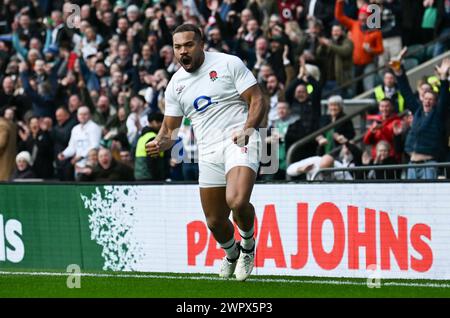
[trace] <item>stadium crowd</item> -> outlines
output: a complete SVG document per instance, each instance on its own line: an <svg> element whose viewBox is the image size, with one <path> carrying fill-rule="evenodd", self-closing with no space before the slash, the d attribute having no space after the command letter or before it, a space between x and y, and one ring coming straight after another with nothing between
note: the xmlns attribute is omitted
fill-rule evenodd
<svg viewBox="0 0 450 318"><path fill-rule="evenodd" d="M380 164L450 162L449 88L448 82L450 63L447 59L436 67L436 73L418 84L418 93L414 94L405 75L405 68L397 64L402 47L423 44L439 38L429 51L428 60L449 50L450 18L450 0L243 0L178 0L170 1L134 0L80 0L76 1L48 0L0 0L0 181L32 179L71 181L197 180L198 173L195 137L188 118L183 121L174 151L168 151L155 158L146 157L145 143L155 137L161 125L164 112L164 92L170 78L179 68L173 53L171 32L181 23L193 23L203 29L206 50L224 52L239 56L256 77L270 106L263 128L277 128L265 141L270 144L277 140L280 144L278 152L279 168L278 173L258 176L265 180L284 180L286 175L310 179L319 168L328 167L375 165ZM370 124L363 138L364 148L352 141L356 134L351 121L331 129L305 145L294 154L295 163L287 167L286 150L295 142L344 116L343 99L351 98L372 88L379 106L368 114ZM405 179L433 179L437 177L437 169L408 169ZM368 27L369 3L380 7L381 27ZM368 75L354 85L342 85L363 73ZM328 99L328 113L321 113L321 99ZM380 171L373 171L366 177L381 178ZM338 146L342 146L341 152L332 151ZM386 178L397 178L391 172ZM384 71L375 71L388 64Z"/></svg>

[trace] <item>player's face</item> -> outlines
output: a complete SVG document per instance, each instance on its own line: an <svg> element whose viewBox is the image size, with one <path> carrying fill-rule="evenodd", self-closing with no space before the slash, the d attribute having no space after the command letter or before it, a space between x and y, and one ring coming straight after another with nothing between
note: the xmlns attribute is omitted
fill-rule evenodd
<svg viewBox="0 0 450 318"><path fill-rule="evenodd" d="M195 40L195 32L180 32L173 35L173 43L174 53L177 60L186 71L191 73L196 71L200 67L204 60L204 45L203 41Z"/></svg>

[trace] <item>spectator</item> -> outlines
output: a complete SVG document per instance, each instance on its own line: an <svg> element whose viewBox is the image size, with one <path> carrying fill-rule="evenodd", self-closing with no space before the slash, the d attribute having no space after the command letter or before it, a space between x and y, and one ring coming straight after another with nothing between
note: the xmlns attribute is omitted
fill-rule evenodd
<svg viewBox="0 0 450 318"><path fill-rule="evenodd" d="M208 35L206 45L206 50L209 51L214 51L218 52L229 53L230 52L230 48L226 42L222 39L221 30L217 27L213 27L208 31Z"/></svg>
<svg viewBox="0 0 450 318"><path fill-rule="evenodd" d="M300 19L300 14L304 11L304 7L302 5L301 7L302 1L298 0L277 0L278 6L278 11L282 22L285 23L289 21L296 20Z"/></svg>
<svg viewBox="0 0 450 318"><path fill-rule="evenodd" d="M414 94L416 98L419 102L423 102L425 93L434 91L432 85L427 82L426 78L418 81L417 86L417 92Z"/></svg>
<svg viewBox="0 0 450 318"><path fill-rule="evenodd" d="M4 76L2 83L2 88L0 91L0 106L11 106L15 108L17 112L17 117L22 118L27 111L31 109L31 102L27 96L23 94L15 94L15 86L16 84L12 76Z"/></svg>
<svg viewBox="0 0 450 318"><path fill-rule="evenodd" d="M77 115L79 107L81 107L83 103L82 102L80 97L78 94L74 94L70 96L68 100L68 110L70 114L70 117L77 122L78 122Z"/></svg>
<svg viewBox="0 0 450 318"><path fill-rule="evenodd" d="M91 115L88 106L81 106L78 110L78 118L79 124L74 127L71 132L71 136L68 145L62 152L58 154L58 160L62 161L70 157L72 166L78 165L80 167L85 167L87 155L90 149L97 148L99 147L101 136L101 127L94 123L91 119Z"/></svg>
<svg viewBox="0 0 450 318"><path fill-rule="evenodd" d="M106 135L107 132L105 128L106 124L107 123L111 121L116 113L115 109L114 108L110 106L110 102L108 97L104 95L100 95L98 99L97 104L94 110L93 111L92 120L101 127L103 128L103 134L101 135Z"/></svg>
<svg viewBox="0 0 450 318"><path fill-rule="evenodd" d="M12 123L16 123L17 122L17 118L16 111L15 107L4 107L0 112L0 117L3 117L8 120Z"/></svg>
<svg viewBox="0 0 450 318"><path fill-rule="evenodd" d="M15 124L8 120L0 116L0 181L8 181L13 173L15 163L16 145L16 141L17 129Z"/></svg>
<svg viewBox="0 0 450 318"><path fill-rule="evenodd" d="M145 149L145 144L154 139L161 128L162 122L164 116L160 113L150 113L148 116L148 125L142 129L142 133L137 142L135 158L134 176L136 180L162 181L166 179L167 175L168 166L167 153L161 152L158 157L155 158L147 156Z"/></svg>
<svg viewBox="0 0 450 318"><path fill-rule="evenodd" d="M123 164L128 166L134 170L134 164L133 157L129 148L123 148L122 150L121 148L119 155L120 155L120 159L119 162L121 162Z"/></svg>
<svg viewBox="0 0 450 318"><path fill-rule="evenodd" d="M383 39L383 46L384 50L383 54L379 55L378 60L378 66L382 67L386 66L391 59L397 56L400 52L402 48L401 27L401 14L402 8L399 0L376 0L375 2L381 9L381 31Z"/></svg>
<svg viewBox="0 0 450 318"><path fill-rule="evenodd" d="M338 126L327 131L323 135L319 135L316 139L319 146L318 151L318 155L329 154L333 150L339 145L344 144L348 141L354 139L355 133L352 121L350 120ZM320 128L324 127L346 116L343 110L343 101L342 97L338 96L331 96L328 100L328 115L323 115L320 119Z"/></svg>
<svg viewBox="0 0 450 318"><path fill-rule="evenodd" d="M383 50L382 33L378 30L372 30L367 27L367 17L370 15L366 4L359 9L358 20L354 20L344 15L344 0L337 0L335 10L335 17L339 22L349 29L354 46L353 53L353 59L355 70L354 77L358 77L364 74L368 74L376 69L375 62L377 56L383 53L384 49ZM356 93L360 93L364 90L369 90L375 86L375 75L370 75L364 78L364 88L359 80L358 87Z"/></svg>
<svg viewBox="0 0 450 318"><path fill-rule="evenodd" d="M388 142L384 140L380 140L376 146L376 157L365 164L369 165L393 165L397 164L397 160L394 157L390 156L391 151L390 146ZM367 178L370 179L388 180L397 179L401 176L398 171L394 169L385 169L383 170L372 170L368 172Z"/></svg>
<svg viewBox="0 0 450 318"><path fill-rule="evenodd" d="M74 174L71 163L69 157L61 161L57 160L58 154L60 153L68 146L71 135L71 132L75 125L77 125L77 121L75 118L71 117L68 109L64 107L59 107L56 111L55 115L56 119L56 124L49 133L53 142L54 152L53 161L55 161L56 170L56 174L57 178L61 181L72 181Z"/></svg>
<svg viewBox="0 0 450 318"><path fill-rule="evenodd" d="M99 152L97 148L92 148L94 149L89 150L87 157L86 164L84 167L76 166L75 169L75 173L77 174L79 182L80 181L89 181L91 178L92 174L94 170L98 165L98 152Z"/></svg>
<svg viewBox="0 0 450 318"><path fill-rule="evenodd" d="M127 131L126 123L127 117L128 115L126 110L125 107L119 107L117 113L111 118L110 118L106 124L105 128L108 134L104 135L104 140L108 140L120 134L121 135L125 135L126 137Z"/></svg>
<svg viewBox="0 0 450 318"><path fill-rule="evenodd" d="M268 149L270 149L270 155L275 149L271 146L275 143L278 143L278 152L277 156L278 164L278 170L276 174L272 176L265 176L264 179L284 180L287 166L286 165L286 153L287 151L285 137L289 126L299 119L299 115L292 115L288 103L283 101L279 101L276 106L277 114L277 119L274 120L269 128L269 134L266 139L266 143L268 143ZM261 167L262 172L264 167Z"/></svg>
<svg viewBox="0 0 450 318"><path fill-rule="evenodd" d="M361 149L350 141L346 141L342 146L341 150L337 156L332 156L327 154L322 156L313 156L294 163L289 166L287 170L287 174L295 177L306 173L307 180L342 180L363 179L363 174L359 172L337 171L330 173L325 173L323 172L316 176L319 170L325 168L341 168L362 166L362 153Z"/></svg>
<svg viewBox="0 0 450 318"><path fill-rule="evenodd" d="M403 97L399 91L396 81L395 75L390 71L385 71L383 78L383 84L377 86L374 90L374 98L378 103L385 98L389 99L393 102L394 106L394 113L402 113L405 109L405 102Z"/></svg>
<svg viewBox="0 0 450 318"><path fill-rule="evenodd" d="M128 115L126 123L128 140L131 145L135 144L138 137L141 133L143 127L147 126L148 122L147 116L150 110L145 104L145 99L140 95L136 95L131 98L130 103L130 109L131 113Z"/></svg>
<svg viewBox="0 0 450 318"><path fill-rule="evenodd" d="M308 64L312 64L318 67L322 74L325 70L325 65L324 56L319 53L324 53L320 49L320 44L319 40L323 35L323 25L321 21L313 18L308 21L308 28L306 32L305 42L303 44L303 51L302 56ZM323 76L324 79L328 76Z"/></svg>
<svg viewBox="0 0 450 318"><path fill-rule="evenodd" d="M31 167L32 167L31 154L27 151L22 151L16 155L16 168L12 176L11 177L11 181L16 181L26 179L35 179L36 177L35 173L34 172Z"/></svg>
<svg viewBox="0 0 450 318"><path fill-rule="evenodd" d="M32 169L37 177L43 179L49 179L53 177L53 143L48 129L51 129L44 118L39 119L38 117L31 117L29 121L28 126L24 125L20 126L25 130L19 130L19 135L21 140L19 144L19 150L24 151L28 151L31 155Z"/></svg>
<svg viewBox="0 0 450 318"><path fill-rule="evenodd" d="M269 101L268 126L272 125L274 121L278 119L278 115L277 106L278 102L285 101L285 91L284 86L278 79L275 74L272 74L267 77L267 83L263 88L263 92L267 97ZM286 82L290 83L291 79ZM294 72L292 69L292 73ZM288 72L291 73L291 71Z"/></svg>
<svg viewBox="0 0 450 318"><path fill-rule="evenodd" d="M256 39L262 35L262 31L259 24L257 20L252 18L240 27L236 36L236 41L234 51L237 55L242 56L243 60L246 62L249 69L252 69L255 63L255 45Z"/></svg>
<svg viewBox="0 0 450 318"><path fill-rule="evenodd" d="M285 94L286 100L290 105L293 114L298 115L303 124L307 135L313 132L318 128L321 111L320 99L321 95L320 88L317 81L307 72L303 59L300 65L299 75L287 86Z"/></svg>
<svg viewBox="0 0 450 318"><path fill-rule="evenodd" d="M27 63L23 62L19 65L20 76L26 95L30 97L32 104L33 114L37 116L46 116L50 117L54 116L54 94L57 84L55 72L57 68L56 66L53 68L51 76L49 80L46 80L46 76L44 68L45 62L39 59L35 63L33 69L35 73L34 77L29 75Z"/></svg>
<svg viewBox="0 0 450 318"><path fill-rule="evenodd" d="M353 48L353 42L347 38L342 25L333 25L331 32L331 39L324 37L319 38L319 50L318 54L326 57L324 63L326 78L323 79L324 85L323 92L323 96L327 97L327 93L341 86L352 77L353 62L352 58ZM342 88L341 94L345 97L350 97L350 92L349 88Z"/></svg>
<svg viewBox="0 0 450 318"><path fill-rule="evenodd" d="M421 42L421 27L422 19L424 11L423 1L411 0L400 0L401 8L401 19L402 41L404 46L410 46Z"/></svg>
<svg viewBox="0 0 450 318"><path fill-rule="evenodd" d="M65 24L64 21L68 21L68 15L72 12L71 8L67 7L63 7L64 14L58 10L54 10L51 12L50 19L47 20L47 27L51 29L52 35L51 40L51 44L60 47L71 47L74 41L75 34L73 29ZM63 5L68 6L69 2Z"/></svg>
<svg viewBox="0 0 450 318"><path fill-rule="evenodd" d="M391 99L385 98L379 102L379 110L380 116L375 120L369 128L364 136L363 140L364 144L373 146L371 152L372 158L376 158L376 146L379 141L383 140L389 143L391 151L389 155L395 157L399 162L402 154L396 153L393 145L394 131L394 126L401 123L400 119L394 111L393 105Z"/></svg>
<svg viewBox="0 0 450 318"><path fill-rule="evenodd" d="M268 60L270 56L269 43L267 39L262 36L255 40L255 52L256 62L253 67L252 73L258 78L258 74L262 66L268 64Z"/></svg>
<svg viewBox="0 0 450 318"><path fill-rule="evenodd" d="M449 50L450 50L450 1L446 0L436 0L437 14L437 20L435 26L435 37L440 38L444 38L437 42L434 49L433 56L435 57Z"/></svg>
<svg viewBox="0 0 450 318"><path fill-rule="evenodd" d="M407 136L412 125L413 119L413 113L409 110L407 110L402 113L398 116L403 120L401 122L393 126L394 138L394 148L395 152L401 154L401 159L400 163L407 164L410 160L409 156L404 149L406 141Z"/></svg>
<svg viewBox="0 0 450 318"><path fill-rule="evenodd" d="M132 168L113 159L112 155L110 150L106 148L101 148L98 152L98 164L93 170L92 174L86 178L86 181L104 182L121 181L132 181L134 180Z"/></svg>
<svg viewBox="0 0 450 318"><path fill-rule="evenodd" d="M436 179L437 173L436 168L420 168L420 163L435 163L445 148L443 145L444 125L445 115L450 104L449 97L449 81L450 59L445 59L440 66L436 66L436 70L439 76L441 84L439 99L434 92L428 92L424 94L423 101L419 102L415 97L412 91L405 73L401 68L397 68L394 64L390 64L396 75L400 91L405 98L406 103L414 115L413 123L406 139L405 150L410 156L410 164L417 165L417 167L408 169L408 179Z"/></svg>
<svg viewBox="0 0 450 318"><path fill-rule="evenodd" d="M437 11L435 0L424 0L423 3L424 8L425 8L422 20L421 27L421 31L422 43L427 43L429 40L433 38L434 33L436 25Z"/></svg>
<svg viewBox="0 0 450 318"><path fill-rule="evenodd" d="M166 45L161 48L160 53L159 53L162 60L162 63L164 67L170 75L171 77L180 67L180 66L176 61L172 47L168 45Z"/></svg>
<svg viewBox="0 0 450 318"><path fill-rule="evenodd" d="M352 178L351 174L347 172L334 172L330 174L328 173L323 173L317 174L321 169L330 168L341 168L345 166L339 161L335 160L331 155L326 155L322 156L315 156L304 159L298 162L295 162L287 167L287 174L292 177L297 177L301 175L306 174L306 180L351 180Z"/></svg>
<svg viewBox="0 0 450 318"><path fill-rule="evenodd" d="M309 19L314 18L322 21L325 28L329 30L334 19L334 3L324 0L305 0L303 8L300 15L300 23L305 25L304 21L306 21Z"/></svg>

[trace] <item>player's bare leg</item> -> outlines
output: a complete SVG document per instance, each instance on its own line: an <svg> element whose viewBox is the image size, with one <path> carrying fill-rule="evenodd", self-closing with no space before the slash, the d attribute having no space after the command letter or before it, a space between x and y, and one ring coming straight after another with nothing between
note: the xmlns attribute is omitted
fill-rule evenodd
<svg viewBox="0 0 450 318"><path fill-rule="evenodd" d="M226 255L222 263L219 276L225 278L231 278L234 272L240 252L239 247L234 238L234 228L232 223L229 219L229 217L231 210L226 201L226 187L214 187L212 188L200 188L200 194L202 206L206 219L207 225L216 240L225 251Z"/></svg>
<svg viewBox="0 0 450 318"><path fill-rule="evenodd" d="M238 226L239 232L242 238L241 243L241 254L238 260L235 271L236 279L243 281L251 274L254 264L254 253L255 249L254 232L254 226L255 210L253 206L249 201L256 178L256 174L251 168L244 166L238 166L232 168L227 174L226 202L233 212L233 218Z"/></svg>

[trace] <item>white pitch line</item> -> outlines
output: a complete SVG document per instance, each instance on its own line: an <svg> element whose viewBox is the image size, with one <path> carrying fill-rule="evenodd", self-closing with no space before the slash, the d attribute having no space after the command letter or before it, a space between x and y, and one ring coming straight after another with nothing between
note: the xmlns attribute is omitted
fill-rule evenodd
<svg viewBox="0 0 450 318"><path fill-rule="evenodd" d="M49 272L20 272L0 271L0 275L6 276L10 275L11 276L17 275L22 276L70 276L112 278L143 278L152 279L195 280L218 281L226 281L226 279L217 277L199 276L177 276L148 274L110 274L88 273L71 273ZM252 277L246 281L249 283L253 282L276 283L312 284L327 285L345 285L366 286L367 282L361 282L333 280L303 280L293 279L263 278ZM381 286L413 287L445 288L450 288L450 284L428 283L388 282L384 282L380 281Z"/></svg>

